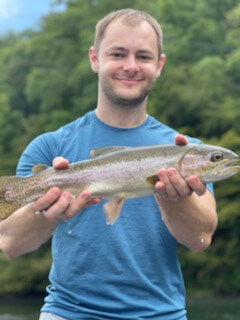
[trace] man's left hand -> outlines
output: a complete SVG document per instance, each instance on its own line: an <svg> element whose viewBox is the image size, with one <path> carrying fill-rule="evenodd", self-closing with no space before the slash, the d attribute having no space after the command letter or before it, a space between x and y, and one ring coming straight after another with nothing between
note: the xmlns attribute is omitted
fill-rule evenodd
<svg viewBox="0 0 240 320"><path fill-rule="evenodd" d="M204 194L206 190L205 186L197 176L191 176L186 179L182 178L181 176L175 168L169 168L165 169L160 169L158 172L159 181L156 183L155 187L159 198L166 201L177 201L185 197L190 196L194 192L200 196ZM189 141L182 135L177 135L175 138L175 144L180 145L186 145Z"/></svg>

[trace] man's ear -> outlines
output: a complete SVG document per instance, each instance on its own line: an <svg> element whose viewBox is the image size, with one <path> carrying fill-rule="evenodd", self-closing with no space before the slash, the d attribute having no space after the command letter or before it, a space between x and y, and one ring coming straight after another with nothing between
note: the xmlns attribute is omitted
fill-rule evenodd
<svg viewBox="0 0 240 320"><path fill-rule="evenodd" d="M94 47L90 47L89 50L88 55L89 53L89 58L91 66L93 72L98 73L98 59L96 51Z"/></svg>
<svg viewBox="0 0 240 320"><path fill-rule="evenodd" d="M164 64L166 60L166 56L165 54L161 54L161 55L158 62L157 69L157 78L160 77Z"/></svg>

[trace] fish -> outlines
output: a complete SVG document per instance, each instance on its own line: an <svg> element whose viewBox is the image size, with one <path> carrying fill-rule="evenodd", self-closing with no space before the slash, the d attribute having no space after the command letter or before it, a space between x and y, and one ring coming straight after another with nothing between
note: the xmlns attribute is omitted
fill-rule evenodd
<svg viewBox="0 0 240 320"><path fill-rule="evenodd" d="M71 163L67 169L57 169L41 164L35 165L32 169L33 173L27 176L6 176L0 177L0 220L5 219L18 209L34 201L54 186L60 187L61 191L69 191L75 197L84 190L90 192L92 198L99 198L107 200L103 206L107 224L114 224L118 218L122 209L125 199L154 195L156 182L159 180L157 173L160 168L175 168L185 180L192 175L198 176L203 183L212 183L229 178L240 171L239 156L231 150L217 146L205 144L189 144L185 145L165 144L155 145L137 147L111 146L90 151L90 158L86 160Z"/></svg>

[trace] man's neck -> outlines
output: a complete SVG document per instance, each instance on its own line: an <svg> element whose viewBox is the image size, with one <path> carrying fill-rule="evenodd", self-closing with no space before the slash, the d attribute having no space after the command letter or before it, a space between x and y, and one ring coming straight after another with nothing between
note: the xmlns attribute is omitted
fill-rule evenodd
<svg viewBox="0 0 240 320"><path fill-rule="evenodd" d="M108 103L102 104L98 103L96 111L96 114L99 119L105 123L112 126L120 128L133 128L138 126L145 122L146 118L147 118L146 109L146 102L138 106L128 106L130 107L124 106L112 105L106 104Z"/></svg>

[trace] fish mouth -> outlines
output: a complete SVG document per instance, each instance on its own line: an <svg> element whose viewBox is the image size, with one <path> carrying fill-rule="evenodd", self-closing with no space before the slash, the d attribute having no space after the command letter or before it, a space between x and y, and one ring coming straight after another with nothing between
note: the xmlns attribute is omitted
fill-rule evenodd
<svg viewBox="0 0 240 320"><path fill-rule="evenodd" d="M238 159L230 160L225 166L225 168L240 168L240 158L236 158Z"/></svg>
<svg viewBox="0 0 240 320"><path fill-rule="evenodd" d="M211 173L216 176L219 175L229 177L240 171L240 159L239 157L236 159L226 160L220 163L213 169Z"/></svg>

